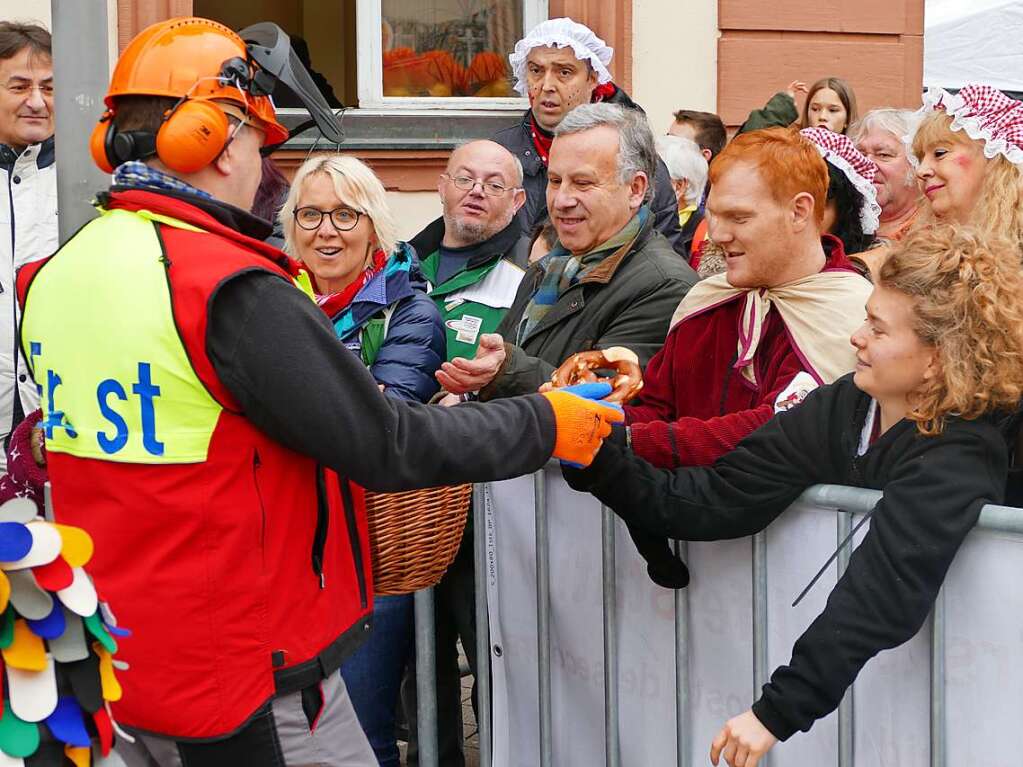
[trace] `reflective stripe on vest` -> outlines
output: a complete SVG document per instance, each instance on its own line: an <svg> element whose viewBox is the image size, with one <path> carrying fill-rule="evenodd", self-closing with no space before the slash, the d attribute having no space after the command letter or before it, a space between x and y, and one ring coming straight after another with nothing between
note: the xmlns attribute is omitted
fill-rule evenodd
<svg viewBox="0 0 1023 767"><path fill-rule="evenodd" d="M85 227L36 276L25 308L22 333L34 377L41 387L47 450L80 457L139 464L176 464L202 462L207 458L210 441L222 409L195 374L175 325L162 248L156 222L200 232L194 227L163 216L112 209ZM105 307L104 314L96 314L95 306Z"/></svg>

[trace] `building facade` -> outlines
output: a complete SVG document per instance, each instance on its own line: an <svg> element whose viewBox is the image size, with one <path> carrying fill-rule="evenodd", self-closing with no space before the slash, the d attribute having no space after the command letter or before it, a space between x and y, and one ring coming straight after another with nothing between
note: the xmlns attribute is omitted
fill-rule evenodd
<svg viewBox="0 0 1023 767"><path fill-rule="evenodd" d="M833 74L853 83L862 111L880 105L913 106L919 103L923 61L923 0L866 0L857 4L841 0L601 0L89 0L107 5L112 39L119 50L143 27L169 17L194 14L210 17L236 28L268 19L305 42L303 55L325 94L347 107L341 120L347 138L340 151L353 153L372 165L389 189L406 237L440 213L434 187L452 146L469 138L487 136L517 118L527 104L512 91L506 56L524 31L543 19L567 15L590 26L616 50L611 69L615 78L646 110L656 134L666 130L677 108L717 111L729 126L738 126L748 113L796 78L808 82ZM50 0L0 0L4 18L34 18L49 22ZM293 170L311 150L330 149L305 134L275 156L285 171ZM302 122L303 114L278 98L290 126Z"/></svg>

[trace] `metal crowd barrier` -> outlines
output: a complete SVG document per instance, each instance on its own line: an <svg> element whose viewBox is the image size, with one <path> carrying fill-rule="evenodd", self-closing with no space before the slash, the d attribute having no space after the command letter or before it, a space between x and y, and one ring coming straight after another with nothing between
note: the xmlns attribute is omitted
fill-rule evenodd
<svg viewBox="0 0 1023 767"><path fill-rule="evenodd" d="M418 758L420 767L439 767L438 721L438 705L436 695L436 657L433 588L415 592L414 601L418 739ZM475 581L477 585L475 612L477 630L476 655L484 667L477 672L476 682L479 711L477 724L481 766L490 767L492 762L491 739L491 699L489 665L481 660L490 658L488 609L486 588L480 589L478 584L485 584L486 548L483 519L485 513L483 485L476 485L473 490L472 511L474 519ZM538 498L538 509L542 495L543 471L537 473L541 494ZM548 704L549 700L549 655L545 672L548 683ZM545 718L549 728L549 709ZM545 607L544 616L549 616Z"/></svg>
<svg viewBox="0 0 1023 767"><path fill-rule="evenodd" d="M533 475L536 542L537 637L540 767L553 767L552 752L550 578L545 470ZM615 524L612 511L601 508L603 637L604 659L604 733L607 767L620 767L619 734L618 644L616 632ZM480 767L492 766L491 676L489 660L493 651L490 641L487 587L487 557L484 484L474 487L473 501L476 566L477 676ZM434 655L432 598L428 591L416 595L416 633L420 728L420 766L437 766L436 708L433 666ZM689 603L687 589L674 592L676 736L676 767L691 767L691 693L689 681ZM945 603L943 590L937 598L929 626L932 645L930 668L930 767L947 766L945 687ZM752 642L754 690L759 690L773 670L768 664L767 589L768 582L766 532L752 536ZM838 514L837 539L839 543L851 532L854 515L868 513L882 496L880 491L822 484L808 489L799 500L819 511ZM976 529L1023 535L1023 508L988 505L983 509ZM853 767L854 708L852 687L839 706L837 767ZM837 561L839 575L846 569L853 546L844 547ZM686 542L675 542L676 551L686 558ZM769 757L759 764L770 765Z"/></svg>

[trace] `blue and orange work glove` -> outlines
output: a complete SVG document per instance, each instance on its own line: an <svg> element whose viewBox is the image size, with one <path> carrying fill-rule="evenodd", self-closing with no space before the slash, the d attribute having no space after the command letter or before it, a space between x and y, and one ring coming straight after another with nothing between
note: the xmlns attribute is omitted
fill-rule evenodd
<svg viewBox="0 0 1023 767"><path fill-rule="evenodd" d="M611 432L611 424L624 422L624 413L619 405L600 401L612 391L608 383L586 383L547 392L541 395L548 399L554 412L556 424L556 438L553 457L576 467L587 467L593 460L603 441Z"/></svg>

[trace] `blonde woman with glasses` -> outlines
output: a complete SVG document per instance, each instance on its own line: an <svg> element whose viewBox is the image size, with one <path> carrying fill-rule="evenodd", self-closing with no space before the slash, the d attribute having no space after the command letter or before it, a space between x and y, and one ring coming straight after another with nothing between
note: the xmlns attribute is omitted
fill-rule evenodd
<svg viewBox="0 0 1023 767"><path fill-rule="evenodd" d="M333 155L310 158L298 169L280 215L287 251L305 265L313 278L317 302L332 322L340 342L363 360L386 396L426 403L439 388L433 375L445 358L445 335L438 308L424 292L425 286L414 251L407 243L397 241L395 224L381 182L367 165L350 156ZM347 686L357 714L381 766L397 766L399 757L395 737L395 718L401 677L412 644L412 595L375 596L372 635L341 667L341 674Z"/></svg>

